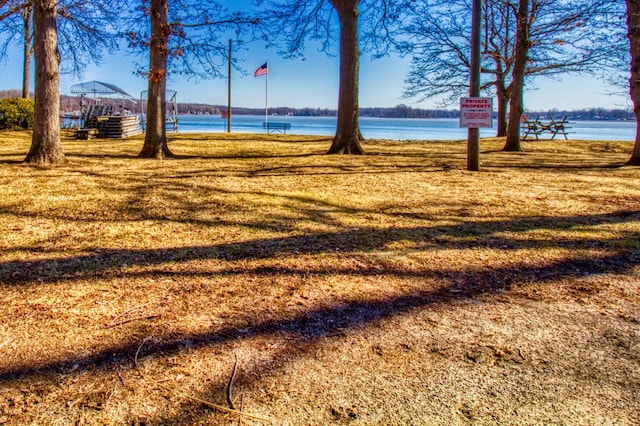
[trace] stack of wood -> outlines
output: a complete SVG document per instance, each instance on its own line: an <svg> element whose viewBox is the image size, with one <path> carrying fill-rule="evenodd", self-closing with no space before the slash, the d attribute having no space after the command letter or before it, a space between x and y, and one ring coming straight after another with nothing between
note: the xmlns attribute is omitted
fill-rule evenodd
<svg viewBox="0 0 640 426"><path fill-rule="evenodd" d="M98 137L117 138L122 138L139 134L140 132L137 115L125 115L121 116L92 116L87 119L85 123L85 129L96 129Z"/></svg>
<svg viewBox="0 0 640 426"><path fill-rule="evenodd" d="M138 120L138 116L134 115L126 115L124 116L109 116L105 128L106 137L113 138L122 138L139 134L140 133Z"/></svg>

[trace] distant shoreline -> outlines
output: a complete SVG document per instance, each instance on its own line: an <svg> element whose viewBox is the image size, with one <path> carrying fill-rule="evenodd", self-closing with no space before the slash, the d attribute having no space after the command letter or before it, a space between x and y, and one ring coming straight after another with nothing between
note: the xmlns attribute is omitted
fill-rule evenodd
<svg viewBox="0 0 640 426"><path fill-rule="evenodd" d="M572 121L636 121L632 110L620 108L614 109L592 107L575 110L561 110L552 108L542 111L524 111L530 117L548 117L561 118L565 116ZM359 117L387 118L459 118L459 109L430 109L416 108L403 104L392 107L364 107L359 109ZM269 116L327 117L337 117L337 110L328 108L306 107L307 108L277 107L269 107ZM227 106L208 104L184 102L177 102L177 113L181 115L216 115L221 116L227 112ZM79 96L60 95L60 110L64 113L74 113L80 111ZM129 103L131 111L140 113L139 99L130 100L118 98L104 98L104 102L117 104ZM264 108L232 107L232 115L264 115ZM0 99L20 96L20 90L0 90ZM498 113L494 111L494 119Z"/></svg>

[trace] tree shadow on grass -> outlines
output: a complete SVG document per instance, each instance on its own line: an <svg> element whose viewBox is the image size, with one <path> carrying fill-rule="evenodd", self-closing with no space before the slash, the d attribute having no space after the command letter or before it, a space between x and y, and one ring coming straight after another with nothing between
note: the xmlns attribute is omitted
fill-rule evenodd
<svg viewBox="0 0 640 426"><path fill-rule="evenodd" d="M110 276L118 275L117 271L124 266L150 266L194 260L213 259L224 261L267 259L282 255L314 255L333 252L350 253L364 253L382 249L394 242L409 241L423 245L423 249L443 249L447 248L466 249L489 247L505 250L527 247L534 248L564 247L569 248L608 248L609 241L598 239L582 239L574 241L537 241L531 238L525 241L513 241L508 238L491 235L503 232L525 232L535 230L567 230L584 226L593 226L609 223L613 224L640 221L640 211L620 211L612 213L571 217L543 217L525 218L500 221L466 222L452 225L400 228L359 228L342 231L315 233L302 235L261 239L238 243L160 249L120 250L105 250L96 248L94 253L66 258L45 259L41 260L0 262L0 282L4 285L19 285L33 282L50 283L83 279L89 276L108 272ZM626 237L632 239L638 235L630 235Z"/></svg>
<svg viewBox="0 0 640 426"><path fill-rule="evenodd" d="M148 359L169 358L188 349L240 343L256 337L284 339L289 343L269 358L254 365L249 369L243 366L243 377L239 385L245 388L260 379L260 373L266 371L276 373L298 359L314 355L317 345L327 338L337 338L349 330L373 327L386 319L404 315L418 309L472 299L497 292L508 291L521 282L536 284L548 282L567 276L580 277L611 273L623 273L638 265L638 259L625 251L596 257L577 257L551 263L542 267L472 268L462 271L450 271L432 272L433 277L441 281L441 287L390 297L371 297L367 299L349 299L335 300L331 306L314 309L289 317L257 321L250 315L241 319L248 325L240 330L232 325L226 326L203 333L187 333L169 336L159 336L146 342L132 341L101 348L92 354L58 359L47 363L22 365L0 372L0 383L6 384L32 377L43 377L53 372L67 374L82 374L96 369L108 372L123 368L131 368L134 357L141 363ZM204 415L203 407L196 408L196 413L187 405L172 416L148 420L146 424L160 424L188 422L199 410ZM221 405L227 383L213 382L199 398L210 400L215 397ZM377 270L354 270L353 274L394 274L411 275L406 271L383 271ZM276 274L287 273L281 270L272 270L265 273ZM422 278L429 277L429 273L417 273ZM328 274L345 272L341 271L324 271Z"/></svg>
<svg viewBox="0 0 640 426"><path fill-rule="evenodd" d="M282 155L270 154L265 154L257 152L248 152L243 154L223 155L180 154L175 154L172 156L164 159L164 161L181 160L230 160L253 159L301 158L318 156L317 153L286 154ZM65 155L70 159L77 158L84 159L98 159L102 158L117 159L125 159L145 161L156 161L155 159L141 158L136 154L97 153L82 153L72 152Z"/></svg>
<svg viewBox="0 0 640 426"><path fill-rule="evenodd" d="M542 164L520 165L502 165L498 167L505 169L532 170L536 171L542 169L553 170L557 170L560 172L573 171L571 170L580 171L590 170L613 169L623 168L626 164L622 162L618 163L615 163L581 164Z"/></svg>
<svg viewBox="0 0 640 426"><path fill-rule="evenodd" d="M525 232L537 230L569 230L589 226L638 222L640 218L640 211L619 211L614 213L571 217L535 217L501 221L481 222L466 222L457 224L426 227L392 228L388 229L364 228L256 240L237 243L162 249L122 250L105 250L97 248L94 253L70 257L25 261L0 262L0 279L3 286L17 286L35 283L50 284L80 280L105 274L111 277L126 277L137 275L125 269L135 265L145 267L207 259L213 259L225 262L268 259L283 255L296 256L338 252L345 256L377 251L399 241L416 243L423 250L494 248L502 250L559 248L586 249L598 248L613 255L600 258L601 264L596 265L596 260L578 258L549 267L533 268L536 279L546 280L547 275L557 277L567 272L563 264L583 274L599 273L603 268L609 271L619 267L635 265L638 260L637 248L627 252L617 250L616 241L597 238L583 238L572 240L539 240L532 238L516 241L498 234L505 232ZM317 271L323 273L381 274L441 278L450 272L422 271L413 272L386 268L343 270ZM507 276L514 276L516 280L528 276L527 268L514 270L507 268L495 272L503 277L504 283ZM640 237L639 232L630 232L621 236L626 240L636 240ZM162 269L140 272L152 276L163 275ZM260 273L281 274L287 271L270 268ZM225 274L223 270L211 274L216 275ZM472 278L465 282L471 287ZM190 277L198 275L194 272L189 272ZM165 272L170 276L176 272ZM236 273L234 269L226 273Z"/></svg>
<svg viewBox="0 0 640 426"><path fill-rule="evenodd" d="M616 246L616 240L588 239L538 241L534 240L515 241L495 233L543 230L568 230L605 224L620 224L640 221L640 211L619 211L615 213L569 217L534 217L512 220L484 222L471 222L440 226L387 229L371 228L319 233L236 243L159 250L110 250L64 259L52 259L0 263L0 280L3 286L31 285L35 283L49 284L85 279L89 276L101 276L138 278L125 268L134 264L147 267L199 259L217 259L223 262L274 258L281 255L316 255L337 251L346 256L379 250L394 242L409 241L433 250L450 248L467 249L491 247L502 250L521 248L560 247L584 249L600 248L599 255L590 257L581 254L539 265L515 264L503 267L477 267L462 269L424 269L416 270L373 264L355 267L347 266L310 271L315 274L330 276L337 275L412 277L434 281L436 286L389 297L345 297L334 300L330 306L315 308L289 315L281 314L258 320L250 313L238 313L222 326L200 333L178 332L158 336L141 346L141 341L126 338L118 344L100 346L89 354L63 356L50 360L12 366L0 372L0 383L9 384L22 379L44 377L52 373L79 374L96 368L107 372L120 368L131 368L131 361L137 353L139 360L166 358L191 348L240 343L256 337L285 337L295 345L285 347L276 357L253 366L252 370L243 372L243 387L258 379L260 371L278 371L297 359L311 355L321 340L357 328L373 327L381 321L434 305L474 299L497 292L509 291L522 283L544 284L569 276L574 278L613 273L623 274L640 265L640 257L637 247ZM204 278L227 274L249 273L272 276L301 274L297 268L259 267L240 270L230 266L218 271L201 273ZM158 424L186 422L193 414L187 407L170 417L155 418L148 424ZM152 278L176 276L180 274L160 267L138 273ZM213 383L206 391L206 395L223 395L226 383ZM631 241L640 239L640 232L636 230L622 234L622 238ZM248 325L240 330L234 326L234 319ZM198 276L197 272L188 271L189 276Z"/></svg>

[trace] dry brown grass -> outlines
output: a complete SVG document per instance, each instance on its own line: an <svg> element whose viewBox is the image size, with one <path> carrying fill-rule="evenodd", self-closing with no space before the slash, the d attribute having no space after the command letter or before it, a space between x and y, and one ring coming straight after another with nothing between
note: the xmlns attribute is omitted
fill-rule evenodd
<svg viewBox="0 0 640 426"><path fill-rule="evenodd" d="M170 145L180 158L161 162L135 159L142 139L63 142L69 163L55 169L39 169L20 164L29 148L29 134L0 133L0 385L0 424L146 424L360 424L364 425L501 424L637 424L640 410L640 192L638 168L620 167L630 155L630 143L566 141L524 143L524 153L502 153L500 140L482 140L481 173L465 172L465 142L366 142L363 157L324 156L329 140L315 137L244 135L176 135ZM238 369L231 393L237 407L268 422L221 411L210 404L226 407L226 389L237 355Z"/></svg>

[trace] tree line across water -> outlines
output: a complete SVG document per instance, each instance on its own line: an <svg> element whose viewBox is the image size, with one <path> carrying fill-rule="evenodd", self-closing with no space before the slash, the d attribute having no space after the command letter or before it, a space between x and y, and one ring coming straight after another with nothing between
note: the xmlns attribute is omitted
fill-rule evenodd
<svg viewBox="0 0 640 426"><path fill-rule="evenodd" d="M459 110L445 109L427 109L415 108L403 104L393 107L371 107L359 108L359 117L390 118L439 119L445 118L452 119L458 119L460 115ZM563 110L555 109L543 111L527 111L526 115L530 118L541 117L565 117L570 120L609 121L631 121L635 119L634 112L624 109L590 108L575 110ZM33 104L25 103L25 108L17 108L16 100L20 100L20 90L0 90L0 129L13 129L30 128L33 124ZM308 108L274 107L269 110L273 115L282 116L315 117L337 117L337 110L325 108ZM188 115L206 115L223 116L227 111L227 106L198 103L181 102L177 104L177 113ZM62 113L78 113L80 108L78 96L60 95L60 109ZM264 109L258 108L232 107L232 115L260 115L264 114ZM498 114L494 112L494 119ZM106 99L107 102L114 99Z"/></svg>
<svg viewBox="0 0 640 426"><path fill-rule="evenodd" d="M632 110L618 108L584 108L575 110L567 110L553 109L541 111L525 111L529 117L543 116L562 117L566 116L569 120L587 120L594 121L603 120L628 121L636 119ZM430 109L416 108L403 104L392 107L359 107L359 117L396 118L459 118L459 109ZM302 108L284 107L272 107L269 111L278 116L329 117L337 116L337 109L306 107ZM199 103L177 102L177 114L204 115L221 115L226 112L228 106ZM60 95L60 110L65 113L75 113L80 109L78 96ZM232 115L264 115L264 108L232 107ZM21 96L21 92L17 89L9 90L0 90L0 99L16 98ZM32 99L33 94L29 94Z"/></svg>

